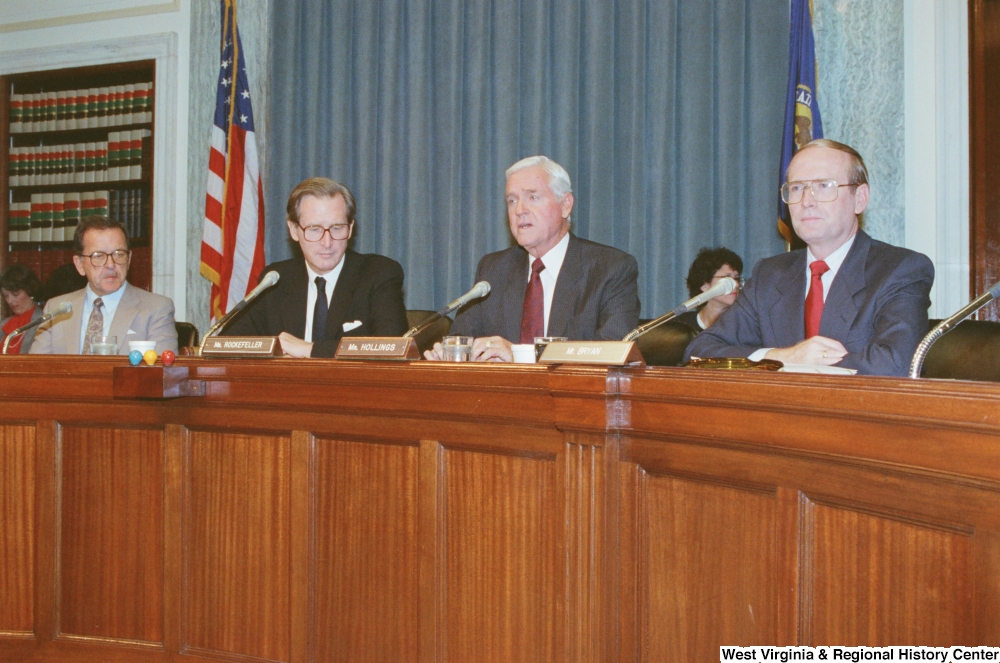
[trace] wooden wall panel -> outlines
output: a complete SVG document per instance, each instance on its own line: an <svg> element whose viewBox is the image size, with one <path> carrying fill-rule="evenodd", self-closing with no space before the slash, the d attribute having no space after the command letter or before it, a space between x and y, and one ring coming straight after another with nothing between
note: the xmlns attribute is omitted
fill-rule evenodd
<svg viewBox="0 0 1000 663"><path fill-rule="evenodd" d="M187 488L184 527L183 643L189 653L225 652L274 661L289 661L290 605L290 534L289 530L290 470L290 438L281 436L245 435L230 433L190 432L186 457L185 484Z"/></svg>
<svg viewBox="0 0 1000 663"><path fill-rule="evenodd" d="M33 628L34 561L35 483L35 430L33 426L1 426L0 437L5 442L0 448L0 467L4 468L0 488L0 592L0 636L11 635L31 636Z"/></svg>
<svg viewBox="0 0 1000 663"><path fill-rule="evenodd" d="M316 440L316 504L315 519L316 553L315 557L316 617L311 633L321 633L316 650L316 661L413 661L417 659L418 595L417 495L419 447L332 440Z"/></svg>
<svg viewBox="0 0 1000 663"><path fill-rule="evenodd" d="M163 560L163 446L161 430L65 427L61 435L61 478L57 504L60 537L57 545L58 593L58 632L62 634L155 643L162 642Z"/></svg>
<svg viewBox="0 0 1000 663"><path fill-rule="evenodd" d="M648 661L706 661L718 659L719 645L763 645L775 643L777 627L776 581L780 559L777 537L779 510L775 492L642 473L639 491L642 513L640 553L640 601L646 608L639 639L646 647L639 658Z"/></svg>
<svg viewBox="0 0 1000 663"><path fill-rule="evenodd" d="M562 635L565 631L565 556L561 533L564 526L562 496L556 485L556 463L551 459L451 450L445 452L445 597L445 660L457 662L553 661L562 650Z"/></svg>
<svg viewBox="0 0 1000 663"><path fill-rule="evenodd" d="M812 641L803 644L884 646L904 643L909 645L946 646L977 641L974 597L975 583L974 547L971 533L906 522L844 508L814 504Z"/></svg>

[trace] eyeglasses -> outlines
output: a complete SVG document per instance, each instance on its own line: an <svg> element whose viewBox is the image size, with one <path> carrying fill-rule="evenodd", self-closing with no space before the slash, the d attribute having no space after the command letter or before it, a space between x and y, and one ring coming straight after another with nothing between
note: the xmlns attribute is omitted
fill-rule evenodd
<svg viewBox="0 0 1000 663"><path fill-rule="evenodd" d="M713 276L711 282L716 282L721 279L727 277L732 279L737 282L738 287L742 289L745 283L745 278L741 276L737 275L728 275L724 274L719 276Z"/></svg>
<svg viewBox="0 0 1000 663"><path fill-rule="evenodd" d="M300 226L304 240L311 242L319 242L328 232L332 240L343 240L349 238L350 232L351 224L333 224L330 228L326 228L316 225L305 227Z"/></svg>
<svg viewBox="0 0 1000 663"><path fill-rule="evenodd" d="M126 264L129 258L130 252L126 250L117 250L111 253L97 252L88 255L80 254L83 257L89 258L93 266L98 267L102 267L106 265L109 255L115 264L122 265Z"/></svg>
<svg viewBox="0 0 1000 663"><path fill-rule="evenodd" d="M787 204L795 204L801 202L806 189L809 189L817 202L830 202L837 199L840 187L855 187L857 184L838 184L834 179L824 179L826 180L794 181L785 183L781 188L781 198Z"/></svg>

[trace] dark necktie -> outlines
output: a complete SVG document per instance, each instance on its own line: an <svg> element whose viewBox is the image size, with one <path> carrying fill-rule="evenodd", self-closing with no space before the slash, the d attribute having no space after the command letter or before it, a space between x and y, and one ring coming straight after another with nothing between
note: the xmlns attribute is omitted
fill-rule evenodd
<svg viewBox="0 0 1000 663"><path fill-rule="evenodd" d="M312 333L312 341L315 342L324 339L325 327L328 311L328 302L325 288L326 282L323 277L317 275L315 282L317 289L317 296L313 314Z"/></svg>
<svg viewBox="0 0 1000 663"><path fill-rule="evenodd" d="M94 300L92 311L88 321L87 329L85 335L82 354L91 354L90 346L92 342L97 342L100 336L103 336L103 327L104 323L102 307L104 302L99 297Z"/></svg>
<svg viewBox="0 0 1000 663"><path fill-rule="evenodd" d="M519 343L524 344L534 343L534 338L544 336L544 293L539 273L546 268L540 259L536 259L532 265L532 273L526 288L524 300Z"/></svg>
<svg viewBox="0 0 1000 663"><path fill-rule="evenodd" d="M810 288L805 303L805 339L818 335L824 306L822 277L830 268L824 261L820 260L811 263L809 267L811 272Z"/></svg>

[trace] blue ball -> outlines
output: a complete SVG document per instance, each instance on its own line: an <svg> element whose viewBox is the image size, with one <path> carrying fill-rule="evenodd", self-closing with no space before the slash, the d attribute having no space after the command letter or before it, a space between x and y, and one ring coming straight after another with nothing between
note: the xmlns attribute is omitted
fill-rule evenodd
<svg viewBox="0 0 1000 663"><path fill-rule="evenodd" d="M143 355L141 351L136 350L129 353L128 357L129 361L132 366L137 366L142 363Z"/></svg>

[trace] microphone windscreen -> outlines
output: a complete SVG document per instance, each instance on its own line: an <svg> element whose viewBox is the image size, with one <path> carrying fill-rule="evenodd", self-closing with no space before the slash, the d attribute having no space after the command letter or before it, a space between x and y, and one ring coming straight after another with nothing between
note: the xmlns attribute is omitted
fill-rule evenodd
<svg viewBox="0 0 1000 663"><path fill-rule="evenodd" d="M53 316L63 315L72 313L73 308L71 302L63 302L57 307L52 311Z"/></svg>

